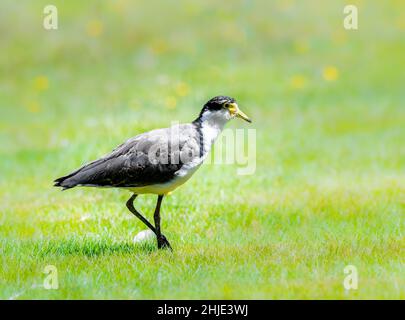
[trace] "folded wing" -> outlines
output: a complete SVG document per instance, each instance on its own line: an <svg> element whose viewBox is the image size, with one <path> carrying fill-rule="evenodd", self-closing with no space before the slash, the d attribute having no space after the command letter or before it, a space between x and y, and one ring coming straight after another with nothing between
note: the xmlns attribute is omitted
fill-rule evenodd
<svg viewBox="0 0 405 320"><path fill-rule="evenodd" d="M199 138L197 133L191 125L179 125L178 128L159 129L142 134L130 139L116 148L109 154L78 169L70 174L55 180L55 186L62 187L66 189L78 186L115 187L139 187L167 182L174 178L177 172L186 163L192 161L199 156Z"/></svg>

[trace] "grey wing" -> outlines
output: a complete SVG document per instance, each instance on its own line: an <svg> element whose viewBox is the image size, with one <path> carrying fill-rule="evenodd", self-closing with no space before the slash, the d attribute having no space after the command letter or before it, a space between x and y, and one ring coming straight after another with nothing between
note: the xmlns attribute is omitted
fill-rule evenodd
<svg viewBox="0 0 405 320"><path fill-rule="evenodd" d="M196 150L196 146L199 146L198 136L191 125L179 125L179 135L173 134L172 128L154 130L140 135L130 139L116 148L109 154L80 168L72 173L68 175L55 180L55 186L59 186L65 189L74 187L78 185L87 186L114 187L140 187L148 185L163 183L169 181L175 177L176 173L185 163L193 160L200 150Z"/></svg>

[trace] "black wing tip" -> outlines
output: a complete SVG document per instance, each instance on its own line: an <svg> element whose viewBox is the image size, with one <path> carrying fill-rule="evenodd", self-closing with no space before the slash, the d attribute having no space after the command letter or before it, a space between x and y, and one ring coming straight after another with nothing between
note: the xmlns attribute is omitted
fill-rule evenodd
<svg viewBox="0 0 405 320"><path fill-rule="evenodd" d="M64 191L71 188L75 187L75 185L69 185L69 184L65 182L66 178L67 177L62 177L55 180L54 181L54 187L61 187L62 189L62 191Z"/></svg>

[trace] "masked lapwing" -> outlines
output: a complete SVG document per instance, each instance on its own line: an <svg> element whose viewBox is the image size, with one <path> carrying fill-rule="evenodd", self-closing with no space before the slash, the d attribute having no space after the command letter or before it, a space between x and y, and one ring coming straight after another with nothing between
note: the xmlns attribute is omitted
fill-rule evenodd
<svg viewBox="0 0 405 320"><path fill-rule="evenodd" d="M190 123L173 125L172 127L150 131L131 138L103 157L87 164L75 171L54 181L56 187L61 187L65 190L78 186L95 187L112 187L126 189L133 193L126 205L129 210L156 234L158 248L171 247L168 241L161 231L160 222L160 209L163 197L187 181L201 165L208 154L214 142L228 121L236 117L252 122L239 108L234 98L223 96L217 96L208 101L204 106L197 119ZM154 226L135 209L133 202L139 194L158 194L157 204L154 213Z"/></svg>

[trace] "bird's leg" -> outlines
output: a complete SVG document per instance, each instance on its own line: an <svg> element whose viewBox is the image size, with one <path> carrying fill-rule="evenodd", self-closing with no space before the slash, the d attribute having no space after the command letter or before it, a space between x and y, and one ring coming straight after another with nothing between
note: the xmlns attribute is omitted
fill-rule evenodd
<svg viewBox="0 0 405 320"><path fill-rule="evenodd" d="M158 248L160 249L166 247L170 248L172 251L170 244L166 238L161 232L160 227L160 212L161 204L163 197L163 195L159 195L158 198L157 203L154 214L154 219L156 231L155 233L157 237Z"/></svg>
<svg viewBox="0 0 405 320"><path fill-rule="evenodd" d="M151 223L136 210L133 204L133 203L137 196L137 194L133 194L129 200L127 201L126 205L130 212L132 213L154 232L157 237L158 241L158 248L168 247L168 248L172 249L170 245L165 236L161 234L160 229L160 208L163 197L164 196L159 196L158 201L157 207L156 207L154 216L155 220L155 224L159 227L159 233L157 230Z"/></svg>
<svg viewBox="0 0 405 320"><path fill-rule="evenodd" d="M132 213L138 218L147 226L157 235L157 233L155 227L144 217L135 209L133 203L137 196L137 194L133 194L129 200L127 201L126 205L130 212Z"/></svg>

